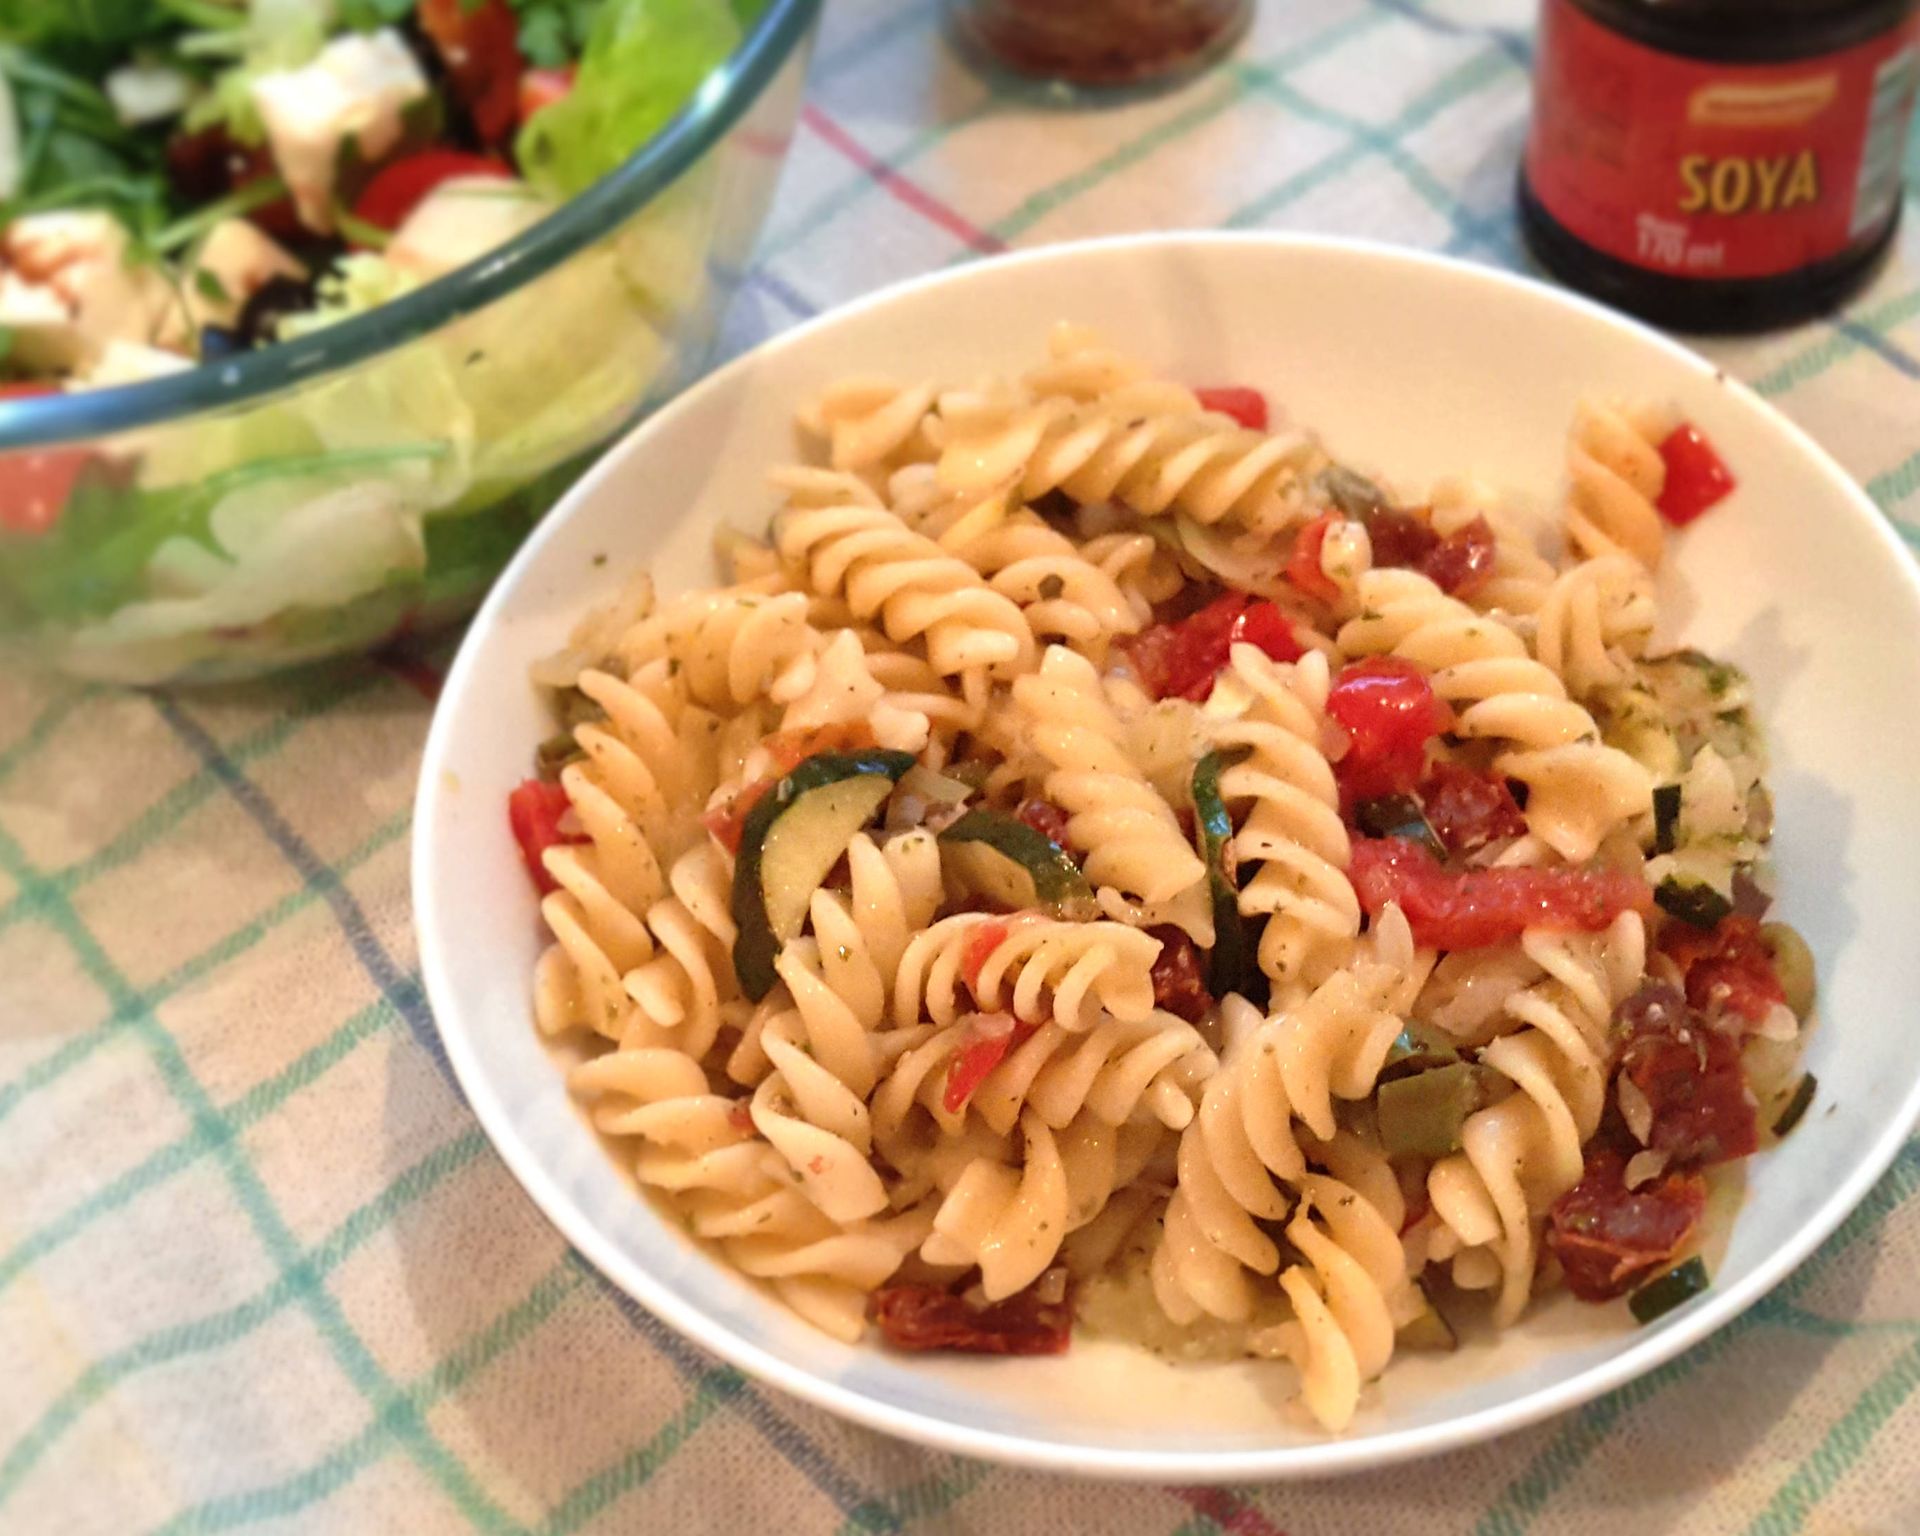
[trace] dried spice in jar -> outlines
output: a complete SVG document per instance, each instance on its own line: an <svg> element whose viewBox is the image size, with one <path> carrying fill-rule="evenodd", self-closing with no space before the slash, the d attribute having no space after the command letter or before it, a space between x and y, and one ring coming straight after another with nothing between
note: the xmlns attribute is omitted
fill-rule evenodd
<svg viewBox="0 0 1920 1536"><path fill-rule="evenodd" d="M1120 88L1167 84L1197 72L1240 39L1252 15L1252 0L949 0L948 25L961 50L985 63L1026 78L1086 88Z"/></svg>
<svg viewBox="0 0 1920 1536"><path fill-rule="evenodd" d="M1693 331L1756 329L1806 318L1838 303L1868 278L1892 241L1901 206L1903 158L1920 70L1920 18L1914 0L1544 0L1536 58L1533 118L1519 188L1522 228L1535 255L1556 277L1660 324Z"/></svg>

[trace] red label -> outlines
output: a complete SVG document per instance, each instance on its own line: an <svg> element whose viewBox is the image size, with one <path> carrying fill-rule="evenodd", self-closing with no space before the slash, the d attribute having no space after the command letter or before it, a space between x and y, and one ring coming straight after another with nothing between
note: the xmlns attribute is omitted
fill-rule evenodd
<svg viewBox="0 0 1920 1536"><path fill-rule="evenodd" d="M1528 183L1541 205L1569 233L1615 258L1650 271L1704 279L1768 277L1797 271L1873 238L1897 210L1907 129L1920 73L1920 16L1852 48L1791 63L1733 64L1670 56L1609 31L1566 0L1546 0L1541 23L1533 116L1526 161Z"/></svg>

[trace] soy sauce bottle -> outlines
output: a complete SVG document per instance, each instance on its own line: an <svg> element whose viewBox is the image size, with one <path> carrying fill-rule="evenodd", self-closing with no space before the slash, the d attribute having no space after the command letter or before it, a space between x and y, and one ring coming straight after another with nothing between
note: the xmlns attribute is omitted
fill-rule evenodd
<svg viewBox="0 0 1920 1536"><path fill-rule="evenodd" d="M1838 304L1868 280L1892 242L1900 213L1904 152L1920 74L1920 4L1915 0L1544 0L1538 41L1532 122L1518 186L1522 231L1537 260L1568 284L1664 326L1690 331L1752 331L1808 318Z"/></svg>

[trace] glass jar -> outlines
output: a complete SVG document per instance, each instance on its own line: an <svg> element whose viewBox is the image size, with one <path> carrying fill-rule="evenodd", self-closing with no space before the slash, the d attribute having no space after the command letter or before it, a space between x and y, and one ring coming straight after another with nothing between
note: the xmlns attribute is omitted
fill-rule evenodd
<svg viewBox="0 0 1920 1536"><path fill-rule="evenodd" d="M1160 87L1187 78L1221 56L1243 36L1253 13L1253 0L948 0L948 28L961 52L981 65L1047 84L1094 90Z"/></svg>

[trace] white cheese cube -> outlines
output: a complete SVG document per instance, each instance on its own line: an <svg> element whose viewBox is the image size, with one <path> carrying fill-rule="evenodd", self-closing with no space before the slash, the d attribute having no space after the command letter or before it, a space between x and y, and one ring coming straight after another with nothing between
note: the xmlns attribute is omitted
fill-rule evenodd
<svg viewBox="0 0 1920 1536"><path fill-rule="evenodd" d="M184 280L186 306L196 326L213 325L229 327L235 324L246 301L276 275L302 279L307 273L303 264L258 227L244 219L227 219L216 225L206 238Z"/></svg>
<svg viewBox="0 0 1920 1536"><path fill-rule="evenodd" d="M49 371L89 368L115 339L184 351L191 336L180 299L166 278L151 265L129 262L127 232L110 214L94 211L36 213L14 221L0 236L0 322L14 330L16 355L31 368Z"/></svg>
<svg viewBox="0 0 1920 1536"><path fill-rule="evenodd" d="M330 42L312 62L298 69L266 73L252 84L250 94L263 122L275 164L288 186L303 225L319 232L332 232L332 203L338 159L345 141L353 139L363 159L376 160L393 147L401 135L405 108L428 95L428 84L410 50L395 30L388 28L369 34L348 33Z"/></svg>

